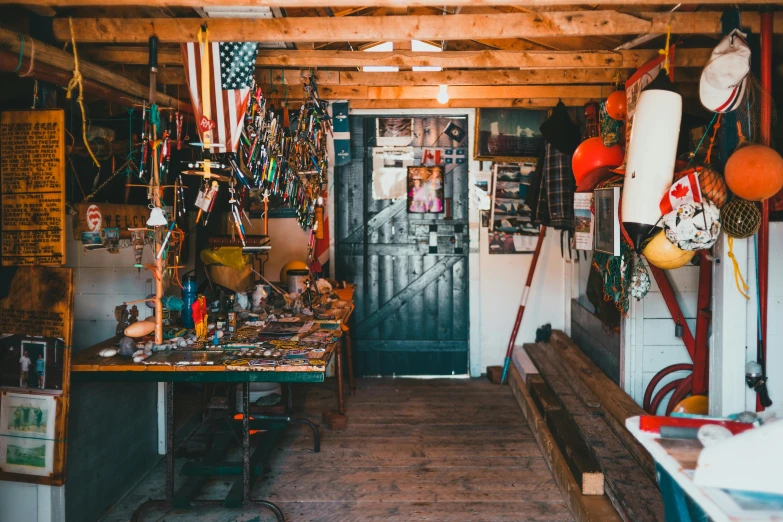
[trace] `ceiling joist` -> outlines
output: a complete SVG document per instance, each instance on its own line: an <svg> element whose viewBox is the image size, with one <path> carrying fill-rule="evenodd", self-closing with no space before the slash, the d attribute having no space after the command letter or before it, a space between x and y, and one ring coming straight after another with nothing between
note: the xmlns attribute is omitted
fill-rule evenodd
<svg viewBox="0 0 783 522"><path fill-rule="evenodd" d="M622 70L608 69L555 69L533 70L500 69L492 70L454 70L423 72L404 71L394 72L316 71L315 76L318 86L367 86L386 87L418 85L539 85L562 84L613 84L616 79L616 73L620 73L619 81L625 81L627 74ZM256 81L262 85L276 85L303 86L305 70L260 69L256 69ZM185 84L184 70L181 66L160 67L156 81L162 85L180 85ZM698 77L696 69L681 69L678 73L678 81L697 81ZM139 70L137 75L140 82L149 75L148 68Z"/></svg>
<svg viewBox="0 0 783 522"><path fill-rule="evenodd" d="M574 36L582 37L651 34L665 34L670 24L673 35L721 34L721 12L627 13L603 10L529 13L403 16L383 16L229 19L175 18L73 18L73 30L77 41L87 43L146 43L153 34L166 44L196 41L201 27L208 24L210 41L292 42L355 42L378 41L511 39ZM68 18L53 19L54 36L62 41L69 41L71 36ZM743 25L753 32L759 32L759 13L743 13ZM774 28L776 33L783 33L783 14L776 14Z"/></svg>
<svg viewBox="0 0 783 522"><path fill-rule="evenodd" d="M275 8L324 7L324 0L0 0L0 4L15 4L60 7L91 6L104 8L129 6L182 7L196 8L230 6L235 7L271 7ZM328 0L328 6L334 8L352 8L360 4L364 7L444 7L443 0ZM455 7L494 6L521 6L525 8L575 5L575 0L449 0L447 5ZM704 0L685 0L678 2L671 0L591 0L589 5L600 6L623 6L632 5L655 6L672 6L678 4L702 4ZM782 4L781 0L710 0L709 5L738 5Z"/></svg>
<svg viewBox="0 0 783 522"><path fill-rule="evenodd" d="M417 52L411 51L371 52L291 50L259 50L256 64L262 67L289 67L293 68L330 67L395 66L407 68L415 66L435 66L454 69L542 69L637 68L659 55L657 50L589 51L579 52L517 51L473 51ZM80 51L94 61L132 65L144 65L148 63L148 51L146 47L119 48L113 47ZM674 66L679 67L702 67L710 56L712 49L678 49L675 55ZM159 50L158 59L160 65L182 65L181 51L177 48L164 48Z"/></svg>

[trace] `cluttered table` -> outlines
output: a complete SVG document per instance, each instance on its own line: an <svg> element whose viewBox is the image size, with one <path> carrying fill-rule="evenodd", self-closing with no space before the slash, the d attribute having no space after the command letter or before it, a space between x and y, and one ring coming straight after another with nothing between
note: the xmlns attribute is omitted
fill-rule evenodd
<svg viewBox="0 0 783 522"><path fill-rule="evenodd" d="M667 417L642 416L626 419L626 427L655 460L659 478L659 486L664 499L667 521L690 522L709 520L716 522L762 521L783 521L783 496L766 492L750 491L721 487L700 486L696 471L703 462L700 458L705 447L696 436L681 435L684 431L698 431L696 427L700 421ZM713 421L715 425L726 426L736 435L749 430L752 426L735 422ZM735 482L744 482L741 478L747 467L737 466L734 470ZM749 461L738 451L730 451L735 462ZM775 457L768 455L769 470L777 469L774 464ZM673 435L662 433L665 428L674 428ZM756 473L759 481L764 482L763 474ZM761 445L750 444L763 453ZM715 470L711 468L709 475L716 476Z"/></svg>
<svg viewBox="0 0 783 522"><path fill-rule="evenodd" d="M285 427L290 424L306 425L313 431L315 453L321 448L318 428L307 419L296 419L291 416L291 383L323 383L330 360L335 357L340 414L343 408L342 386L341 341L348 329L346 324L353 310L353 285L320 297L318 305L296 313L277 310L270 313L229 315L227 322L205 318L201 337L191 330L173 326L166 329L163 344L156 345L150 336L135 338L123 357L119 352L127 338L113 337L80 352L73 357L71 367L72 380L84 382L166 382L166 495L164 500L153 500L139 506L134 517L151 505L179 508L238 507L263 507L271 510L280 522L285 519L279 508L270 502L250 498L250 488L263 472L265 462ZM190 466L192 475L175 493L174 482L174 382L219 383L242 383L242 412L234 416L233 433L218 433L207 460ZM229 466L238 477L225 500L195 500L206 475L226 475L228 467L217 463L225 453L231 440L236 440L238 435L242 442L242 466ZM288 385L288 404L284 415L257 414L250 411L250 382L279 382ZM250 430L261 430L261 438L251 455Z"/></svg>

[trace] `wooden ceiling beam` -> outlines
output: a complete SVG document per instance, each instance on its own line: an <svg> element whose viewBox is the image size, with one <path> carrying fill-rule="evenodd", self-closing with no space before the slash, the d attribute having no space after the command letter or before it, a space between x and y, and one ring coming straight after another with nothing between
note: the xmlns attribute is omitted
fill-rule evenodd
<svg viewBox="0 0 783 522"><path fill-rule="evenodd" d="M589 51L582 52L514 51L470 51L420 52L408 51L374 52L287 50L258 50L257 65L270 68L347 67L360 67L370 65L379 65L405 67L422 66L435 66L453 69L551 69L624 68L637 68L659 55L657 50ZM148 51L146 47L113 47L94 49L83 48L81 53L95 61L131 65L143 65L148 63ZM710 56L712 49L678 49L675 55L675 67L702 67ZM160 48L158 55L159 65L182 65L182 60L180 48Z"/></svg>
<svg viewBox="0 0 783 522"><path fill-rule="evenodd" d="M605 10L498 14L389 16L326 17L250 19L158 18L73 18L73 28L77 42L92 43L145 43L155 34L163 43L178 43L197 40L198 31L206 23L209 27L209 36L212 41L313 42L441 40L474 40L508 38L577 37L652 34L666 33L670 23L672 34L721 34L721 13L717 11L631 14ZM70 40L69 20L65 18L53 19L54 36L62 41ZM743 12L743 25L753 32L759 31L759 13ZM775 33L783 33L783 14L775 14Z"/></svg>
<svg viewBox="0 0 783 522"><path fill-rule="evenodd" d="M580 85L550 85L548 86L449 86L448 93L450 98L475 101L489 99L495 100L506 99L523 99L527 98L538 99L584 98L596 100L604 99L616 89L612 86ZM319 86L319 94L323 99L334 100L392 100L396 101L413 100L436 100L440 88L432 86L380 87L358 86ZM697 86L693 84L680 85L680 92L686 97L694 97L697 93ZM267 86L265 93L269 95Z"/></svg>
<svg viewBox="0 0 783 522"><path fill-rule="evenodd" d="M0 0L0 4L11 4L34 5L54 7L65 7L88 6L105 8L135 6L157 6L199 8L221 6L244 7L269 7L282 8L323 7L323 0ZM576 2L572 0L449 0L448 5L456 7L481 6L523 6L529 8L551 6L573 6ZM360 5L364 7L397 7L401 6L414 7L426 6L443 7L443 0L328 0L328 6L335 8L348 8ZM590 0L590 6L671 6L677 3L672 0ZM709 0L710 5L741 5L782 4L781 0ZM704 0L682 0L682 4L702 4Z"/></svg>

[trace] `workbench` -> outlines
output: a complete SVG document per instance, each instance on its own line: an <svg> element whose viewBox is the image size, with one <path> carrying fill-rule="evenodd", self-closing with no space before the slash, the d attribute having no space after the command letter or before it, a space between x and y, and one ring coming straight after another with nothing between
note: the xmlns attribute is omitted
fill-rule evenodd
<svg viewBox="0 0 783 522"><path fill-rule="evenodd" d="M270 509L280 522L285 520L281 510L271 502L251 499L249 493L253 482L260 476L274 446L287 424L302 424L311 428L314 438L314 452L320 452L320 440L317 426L308 420L292 418L291 385L295 383L324 383L326 370L331 360L335 356L336 374L342 377L341 346L343 334L342 319L315 325L318 329L330 331L331 340L317 364L295 366L283 364L269 368L255 368L250 366L240 369L230 363L171 365L135 363L130 359L118 356L104 358L98 352L119 342L119 337L110 338L75 355L71 365L71 380L79 382L165 382L166 407L166 500L153 500L141 505L134 515L134 520L147 506L160 505L168 508L263 507ZM242 465L221 462L233 437L225 435L216 437L215 442L201 463L191 463L182 470L191 477L175 492L174 483L174 385L178 383L234 383L243 385L243 415L233 423L234 431L241 431L242 447ZM287 388L286 412L282 415L250 414L250 386L251 382L273 382L285 384ZM209 475L239 475L225 500L192 500ZM250 455L250 430L263 430L258 448ZM338 378L339 386L339 410L343 409L342 378ZM353 289L342 292L340 297L352 298ZM352 302L344 317L349 318ZM203 350L212 353L218 350Z"/></svg>

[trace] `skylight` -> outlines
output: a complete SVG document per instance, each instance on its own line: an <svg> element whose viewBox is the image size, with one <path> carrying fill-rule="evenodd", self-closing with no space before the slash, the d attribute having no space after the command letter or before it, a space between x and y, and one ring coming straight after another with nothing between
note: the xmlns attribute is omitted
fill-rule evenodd
<svg viewBox="0 0 783 522"><path fill-rule="evenodd" d="M442 52L442 47L418 40L411 40L411 50L421 52ZM366 52L389 52L394 50L394 43L389 41L378 44L363 50ZM399 67L395 66L363 66L363 71L368 72L395 72L399 71ZM412 71L441 71L442 67L422 66L414 66Z"/></svg>

